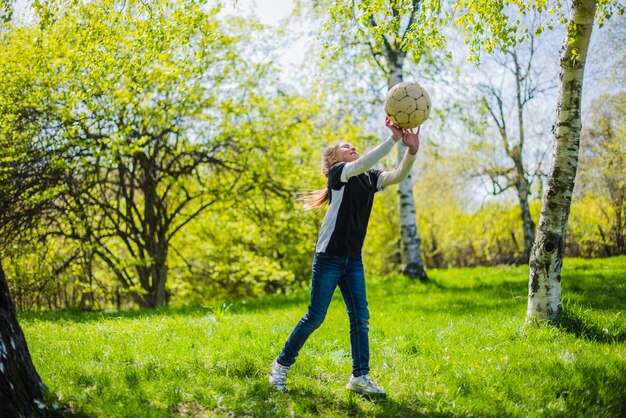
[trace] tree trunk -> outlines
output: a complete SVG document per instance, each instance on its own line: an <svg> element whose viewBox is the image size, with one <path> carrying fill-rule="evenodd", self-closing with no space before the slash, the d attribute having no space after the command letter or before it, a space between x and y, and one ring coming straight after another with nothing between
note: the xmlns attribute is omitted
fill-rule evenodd
<svg viewBox="0 0 626 418"><path fill-rule="evenodd" d="M401 242L401 252L403 268L403 273L409 277L414 278L418 278L425 283L428 279L421 256L421 242L418 231L417 226L415 206L413 191L412 175L410 173L407 178L399 184L398 192ZM388 83L389 88L403 80L403 58L396 55L395 59L388 57L390 72ZM402 160L407 148L403 143L398 142L398 163Z"/></svg>
<svg viewBox="0 0 626 418"><path fill-rule="evenodd" d="M11 298L2 266L0 264L0 417L5 418L23 416L29 417L44 416L43 412L37 405L43 398L42 382L32 362L24 335L18 323L14 304Z"/></svg>
<svg viewBox="0 0 626 418"><path fill-rule="evenodd" d="M520 206L520 212L522 220L524 244L524 252L520 261L525 264L529 262L531 250L535 239L535 224L531 216L528 199L529 192L527 187L526 189L522 188L522 190L518 190L518 198Z"/></svg>
<svg viewBox="0 0 626 418"><path fill-rule="evenodd" d="M622 255L626 253L626 248L624 236L624 232L626 231L626 220L623 219L624 207L624 200L623 195L621 195L617 200L615 211L615 225L614 229L615 231L616 255Z"/></svg>
<svg viewBox="0 0 626 418"><path fill-rule="evenodd" d="M531 216L529 205L530 185L524 175L523 163L521 162L521 154L513 159L515 163L516 171L516 179L515 188L517 192L520 210L520 214L522 222L524 249L523 254L519 262L526 264L529 262L531 250L535 239L535 224Z"/></svg>
<svg viewBox="0 0 626 418"><path fill-rule="evenodd" d="M145 246L142 250L146 255L148 263L141 271L144 276L141 282L143 287L147 292L145 298L148 307L157 308L167 305L166 291L168 242L166 238L162 209L162 204L157 193L157 183L154 179L158 178L157 169L154 163L154 158L149 158L141 152L137 156L141 162L144 174L140 187L144 195L144 217L142 224Z"/></svg>
<svg viewBox="0 0 626 418"><path fill-rule="evenodd" d="M153 280L154 306L157 307L166 306L168 302L166 291L166 282L168 269L167 264L167 248L159 248L154 260L153 271ZM163 243L159 246L162 247Z"/></svg>
<svg viewBox="0 0 626 418"><path fill-rule="evenodd" d="M537 234L530 258L529 293L527 312L528 318L536 318L542 320L556 320L562 311L561 298L561 272L567 225L578 162L581 122L580 110L585 62L592 30L596 8L596 0L573 0L566 39L561 52L561 64L556 123L554 127L553 164L547 180Z"/></svg>
<svg viewBox="0 0 626 418"><path fill-rule="evenodd" d="M524 115L524 104L522 88L523 79L529 74L522 74L518 60L517 53L513 50L512 55L514 63L516 84L516 93L518 124L518 133L519 137L518 144L509 155L514 161L516 173L516 187L520 208L520 213L522 221L524 244L524 248L523 255L520 261L525 264L529 262L531 250L535 239L535 225L530 213L528 198L530 194L530 185L525 176L525 171L523 161L523 153L525 142ZM529 68L530 66L531 58L529 58Z"/></svg>

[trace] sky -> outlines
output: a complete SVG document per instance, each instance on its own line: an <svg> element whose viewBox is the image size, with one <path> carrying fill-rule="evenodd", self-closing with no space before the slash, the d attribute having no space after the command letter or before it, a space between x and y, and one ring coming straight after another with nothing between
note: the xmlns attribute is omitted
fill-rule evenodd
<svg viewBox="0 0 626 418"><path fill-rule="evenodd" d="M254 8L256 14L262 23L274 26L276 26L281 18L285 17L294 9L294 0L237 0L237 4L248 5Z"/></svg>
<svg viewBox="0 0 626 418"><path fill-rule="evenodd" d="M223 2L225 13L240 13L247 17L249 15L257 17L262 24L271 26L278 29L288 29L290 40L280 47L281 52L279 60L284 71L289 73L290 68L300 66L305 59L305 54L307 50L307 46L311 41L311 36L308 32L310 28L302 27L296 27L283 19L287 18L295 8L295 0L228 0Z"/></svg>
<svg viewBox="0 0 626 418"><path fill-rule="evenodd" d="M221 2L226 13L242 13L246 15L250 14L257 17L263 24L278 27L281 19L288 16L293 10L295 5L295 0L229 0Z"/></svg>

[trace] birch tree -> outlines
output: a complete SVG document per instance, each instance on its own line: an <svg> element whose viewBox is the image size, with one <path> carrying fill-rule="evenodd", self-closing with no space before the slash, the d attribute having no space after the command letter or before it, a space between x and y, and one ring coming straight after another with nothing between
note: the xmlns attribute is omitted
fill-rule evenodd
<svg viewBox="0 0 626 418"><path fill-rule="evenodd" d="M330 10L331 21L336 26L348 25L348 37L355 36L352 40L367 51L368 57L386 78L386 91L394 85L404 80L406 68L409 61L416 63L433 57L431 50L443 47L443 37L438 30L443 19L440 2L436 1L410 0L399 0L388 2L365 0L352 2L342 1L333 1ZM401 256L404 274L424 281L428 280L421 253L421 241L417 226L412 176L410 175L398 186L398 198ZM401 160L406 148L402 143L398 148L397 160Z"/></svg>
<svg viewBox="0 0 626 418"><path fill-rule="evenodd" d="M528 317L543 320L556 320L562 311L561 296L561 273L567 225L578 164L581 124L581 102L585 64L597 7L597 0L573 0L571 8L566 37L561 53L558 98L556 120L553 131L554 137L552 163L543 197L542 208L536 239L531 253L530 264L529 292L527 312Z"/></svg>
<svg viewBox="0 0 626 418"><path fill-rule="evenodd" d="M2 409L1 413L3 417L14 417L27 416L32 417L43 416L43 411L37 406L42 404L44 395L42 381L33 364L23 332L18 322L15 307L11 297L3 268L0 263L0 404ZM0 182L0 230L4 224L8 215L15 210L12 197L19 195L19 191L12 189L10 193L2 186L4 182ZM13 6L10 1L2 0L0 4L0 31L4 29L4 24L10 21L13 13ZM0 179L10 179L9 173L4 170L0 169ZM12 145L0 141L0 147L7 147Z"/></svg>
<svg viewBox="0 0 626 418"><path fill-rule="evenodd" d="M602 20L608 17L615 11L621 15L624 11L624 6L615 1L573 0L569 5L569 16L559 19L566 27L566 37L561 51L556 114L553 135L552 162L542 200L542 208L535 241L530 256L529 292L527 312L528 319L555 320L562 313L561 294L561 273L567 225L578 165L581 124L581 101L585 66L589 43L596 15ZM458 8L466 12L457 20L465 27L468 42L475 58L479 59L481 49L491 52L499 48L505 49L516 44L520 35L508 20L505 7L517 8L522 14L532 10L544 11L551 6L550 13L558 15L560 3L552 4L542 1L528 3L517 1L497 2L489 0L469 1L462 0L457 3ZM546 27L552 27L549 22Z"/></svg>

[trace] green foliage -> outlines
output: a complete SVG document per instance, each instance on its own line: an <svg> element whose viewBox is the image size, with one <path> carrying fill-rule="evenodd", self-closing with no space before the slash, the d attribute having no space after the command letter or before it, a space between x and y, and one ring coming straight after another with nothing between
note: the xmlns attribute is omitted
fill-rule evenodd
<svg viewBox="0 0 626 418"><path fill-rule="evenodd" d="M390 2L377 0L354 2L336 1L328 11L331 21L338 25L347 25L351 30L351 35L367 44L371 38L374 42L369 45L375 45L375 50L369 52L376 54L380 52L384 44L394 45L398 52L402 51L418 62L424 57L428 58L435 50L443 48L445 44L445 36L441 33L449 16L441 10L443 6L441 0L429 0L416 2L412 0L398 0Z"/></svg>
<svg viewBox="0 0 626 418"><path fill-rule="evenodd" d="M570 221L577 242L580 242L582 252L586 254L610 256L626 253L626 143L624 139L626 135L625 111L626 107L626 93L621 92L601 97L593 104L589 117L581 136L580 178L577 193L580 197L573 202L574 209Z"/></svg>
<svg viewBox="0 0 626 418"><path fill-rule="evenodd" d="M21 215L23 205L41 225L42 233L52 247L67 245L61 253L84 247L95 276L109 276L100 282L105 294L117 297L121 288L142 305L158 305L170 262L177 269L190 258L170 254L188 246L183 234L201 214L211 210L211 234L215 237L209 259L220 262L217 269L205 264L198 274L216 271L207 278L216 284L227 279L226 292L237 288L235 277L290 283L295 272L300 273L304 250L295 250L311 233L301 214L294 215L293 193L307 186L312 168L311 153L317 133L328 134L328 128L318 129L316 98L297 98L281 92L277 69L260 52L265 47L262 27L235 17L225 22L218 18L219 7L207 8L203 2L121 2L105 0L87 4L47 2L39 4L40 26L34 27L15 21L3 35L6 42L0 58L2 92L0 126L2 191L14 194L12 214ZM45 183L27 169L44 167ZM241 295L259 292L256 284L242 287ZM251 247L229 253L229 248L240 248L239 238ZM237 233L229 235L228 227L237 228ZM44 260L52 270L55 260ZM52 240L59 235L64 244ZM242 237L245 230L255 235ZM293 251L296 257L283 257ZM169 248L172 241L180 248ZM198 257L197 248L189 248ZM255 264L267 266L261 271ZM256 41L251 31L260 35Z"/></svg>
<svg viewBox="0 0 626 418"><path fill-rule="evenodd" d="M626 356L626 328L623 320L626 289L623 279L626 257L600 260L565 259L563 273L564 293L572 296L566 302L564 319L557 324L523 325L526 306L528 267L469 268L428 271L434 283L426 285L396 275L368 279L372 375L389 392L389 398L377 400L361 397L343 389L350 373L349 329L341 296L336 295L323 326L310 338L289 374L287 393L273 392L266 381L270 364L307 306L308 290L277 296L201 307L104 313L57 312L19 315L35 365L66 412L96 416L423 416L620 416L625 414Z"/></svg>
<svg viewBox="0 0 626 418"><path fill-rule="evenodd" d="M256 23L236 17L221 19L219 6L211 7L202 1L160 2L98 0L94 2L37 1L35 22L10 21L2 25L0 61L0 221L2 238L12 243L1 254L19 307L23 309L99 309L131 306L154 291L155 265L167 269L167 296L175 306L214 301L223 297L244 298L299 289L310 280L310 267L317 230L323 214L303 211L293 195L325 186L317 165L323 148L337 140L351 141L363 151L381 140L362 128L367 125L383 74L372 70L379 55L386 41L394 43L397 51L422 62L443 45L442 31L449 16L441 2L376 1L346 2L315 2L325 15L330 8L334 21L323 38L331 44L325 73L319 75L312 87L305 83L296 86L307 93L297 98L269 56L281 39ZM515 206L506 202L482 204L451 154L452 148L428 144L421 153L415 191L423 255L429 267L508 263L520 256L523 244ZM365 249L367 271L377 274L395 273L400 263L396 189L377 195ZM574 203L568 252L585 256L609 254L600 245L615 245L615 237L602 238L598 226L622 213L607 204L606 196L586 195ZM519 42L515 21L503 20L512 7L560 15L555 6L517 2L458 2L458 19L488 19L474 40L489 42L497 31L509 42ZM27 231L21 242L16 240L15 231ZM347 84L345 74L363 77ZM162 244L158 251L147 244L152 240ZM388 169L396 164L390 157L383 165ZM349 56L344 60L334 60L337 52ZM532 208L535 220L539 208L536 201ZM152 189L145 179L156 179Z"/></svg>
<svg viewBox="0 0 626 418"><path fill-rule="evenodd" d="M176 249L177 256L173 258L173 281L170 287L173 293L173 304L195 304L221 298L240 298L257 296L267 293L280 293L300 282L308 281L313 245L316 231L309 215L294 207L294 201L276 198L265 201L259 195L247 197L260 200L250 205L264 206L263 222L252 222L246 211L248 205L228 208L220 212L212 211L190 226L190 233L173 244Z"/></svg>
<svg viewBox="0 0 626 418"><path fill-rule="evenodd" d="M2 143L17 143L26 153L5 148L9 179L14 178L27 151L35 150L32 166L49 166L59 186L23 190L21 201L30 207L37 207L37 202L51 202L56 216L42 221L51 233L93 245L93 253L106 263L125 288L136 296L139 303L153 305L163 304L168 241L192 218L220 197L220 190L232 187L233 178L226 175L234 153L217 125L220 106L243 95L236 82L246 74L233 69L242 68L243 58L236 54L244 41L227 33L215 17L218 9L207 10L198 2L152 4L149 8L141 2L106 1L86 4L48 2L38 4L41 24L37 28L16 23L8 30L1 60L3 93ZM38 183L37 177L26 180Z"/></svg>
<svg viewBox="0 0 626 418"><path fill-rule="evenodd" d="M6 23L7 22L11 20L13 13L13 9L11 0L1 0L0 3L0 22Z"/></svg>
<svg viewBox="0 0 626 418"><path fill-rule="evenodd" d="M428 268L503 264L514 263L524 252L524 240L519 218L519 208L513 200L498 201L493 198L479 196L487 195L480 186L465 178L461 161L471 157L466 153L460 158L455 157L454 150L448 149L439 157L434 156L430 141L420 152L415 172L414 193L416 204L416 216L420 233L422 255ZM399 227L396 218L395 191L385 191L378 196L374 206L366 240L364 261L374 274L385 274L399 271L398 234ZM539 215L540 201L534 201L530 205L531 214L536 223Z"/></svg>
<svg viewBox="0 0 626 418"><path fill-rule="evenodd" d="M113 278L98 275L88 247L79 242L49 237L37 238L37 232L33 232L17 245L5 248L2 257L3 264L13 301L17 310L58 309L66 308L79 310L102 309L108 306L100 303L105 300L115 301L115 294L108 294L115 289ZM11 259L10 263L4 262Z"/></svg>
<svg viewBox="0 0 626 418"><path fill-rule="evenodd" d="M373 99L360 98L358 93L363 91L371 96L371 90L380 91L381 85L388 86L389 80L397 80L398 72L408 71L404 64L407 58L410 63L420 64L420 77L429 77L432 72L437 73L450 54L445 48L445 27L450 17L449 12L444 9L445 5L440 0L426 1L402 0L389 2L379 1L363 1L352 2L334 1L313 2L311 8L323 21L320 36L323 50L321 54L323 63L322 68L325 73L333 74L344 73L346 66L350 69L342 78L350 80L350 85L361 88L351 96L350 106L354 108L354 101L364 100L371 105L365 112L374 120L380 120L379 112L372 113L371 103L380 108L380 96Z"/></svg>
<svg viewBox="0 0 626 418"><path fill-rule="evenodd" d="M619 253L620 249L619 241L623 235L624 231L618 231L616 221L617 216L616 207L612 205L604 195L594 193L593 189L588 189L584 195L573 201L569 223L569 235L566 243L567 249L572 255L590 257L604 257Z"/></svg>
<svg viewBox="0 0 626 418"><path fill-rule="evenodd" d="M483 51L489 54L495 51L505 51L510 49L527 37L540 34L546 30L553 30L556 26L566 24L569 10L568 4L560 0L534 0L530 1L514 0L459 0L454 2L455 16L455 23L462 28L465 34L465 40L470 49L470 59L478 62ZM622 15L625 9L624 5L614 0L599 0L596 12L596 17L600 25L615 13ZM520 25L520 20L514 16L535 14L544 16L543 22L531 31Z"/></svg>

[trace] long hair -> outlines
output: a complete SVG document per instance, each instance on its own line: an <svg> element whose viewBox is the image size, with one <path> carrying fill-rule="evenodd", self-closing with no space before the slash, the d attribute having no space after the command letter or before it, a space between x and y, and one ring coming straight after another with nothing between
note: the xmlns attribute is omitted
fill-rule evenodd
<svg viewBox="0 0 626 418"><path fill-rule="evenodd" d="M329 199L328 192L328 188L324 186L324 188L306 193L301 194L298 198L298 200L304 202L304 208L308 210L317 209L323 207ZM322 172L326 178L328 178L329 172L331 166L330 159L334 156L337 149L341 143L339 142L331 145L324 151L321 162Z"/></svg>

